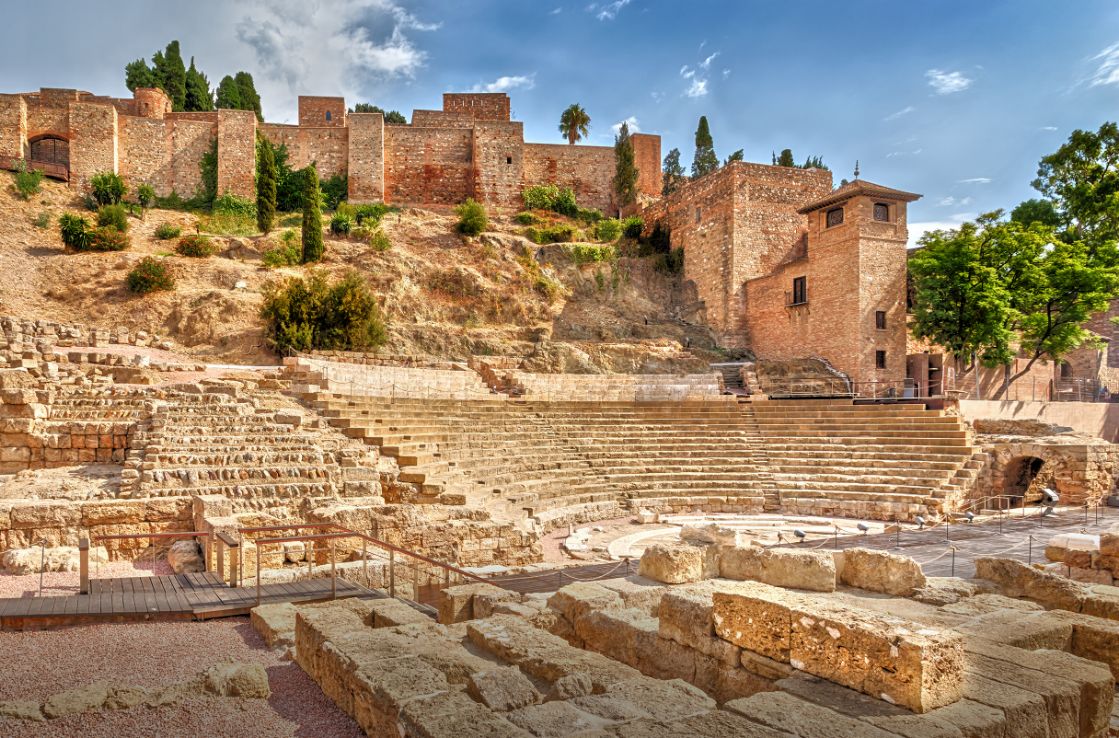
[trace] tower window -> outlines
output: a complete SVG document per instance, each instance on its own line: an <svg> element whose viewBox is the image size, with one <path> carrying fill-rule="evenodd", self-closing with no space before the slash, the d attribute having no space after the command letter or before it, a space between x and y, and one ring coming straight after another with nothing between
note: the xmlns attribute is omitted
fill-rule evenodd
<svg viewBox="0 0 1119 738"><path fill-rule="evenodd" d="M329 123L332 119L332 115L331 111L327 110L326 112L325 110L325 120Z"/></svg>
<svg viewBox="0 0 1119 738"><path fill-rule="evenodd" d="M882 350L875 350L875 361L877 369L887 369L887 362L886 351Z"/></svg>
<svg viewBox="0 0 1119 738"><path fill-rule="evenodd" d="M826 212L826 227L838 226L844 222L844 209L841 207L831 209Z"/></svg>
<svg viewBox="0 0 1119 738"><path fill-rule="evenodd" d="M889 206L884 203L875 203L873 210L873 220L881 222L890 222L889 211Z"/></svg>
<svg viewBox="0 0 1119 738"><path fill-rule="evenodd" d="M806 277L802 276L793 279L793 284L791 305L800 305L807 302Z"/></svg>
<svg viewBox="0 0 1119 738"><path fill-rule="evenodd" d="M875 320L876 328L880 330L886 330L886 311L878 310L875 314Z"/></svg>
<svg viewBox="0 0 1119 738"><path fill-rule="evenodd" d="M507 165L511 165L513 162L512 157L507 155L506 160Z"/></svg>
<svg viewBox="0 0 1119 738"><path fill-rule="evenodd" d="M695 207L695 223L698 224L701 222L702 216L702 211L700 207Z"/></svg>

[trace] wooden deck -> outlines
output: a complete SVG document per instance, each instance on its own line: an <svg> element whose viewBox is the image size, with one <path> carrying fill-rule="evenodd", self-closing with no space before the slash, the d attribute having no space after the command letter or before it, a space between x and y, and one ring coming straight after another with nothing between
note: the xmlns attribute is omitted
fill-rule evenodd
<svg viewBox="0 0 1119 738"><path fill-rule="evenodd" d="M214 572L181 575L125 577L90 580L90 594L46 597L0 598L0 630L26 630L90 623L195 620L247 614L257 603L256 587L229 588ZM267 584L261 587L261 603L322 601L331 599L331 581L326 578L286 583ZM386 595L345 580L337 579L337 597L379 598Z"/></svg>

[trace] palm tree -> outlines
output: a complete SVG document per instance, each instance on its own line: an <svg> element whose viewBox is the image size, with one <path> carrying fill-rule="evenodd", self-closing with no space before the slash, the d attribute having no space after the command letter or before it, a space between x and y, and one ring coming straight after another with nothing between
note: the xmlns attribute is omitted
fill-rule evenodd
<svg viewBox="0 0 1119 738"><path fill-rule="evenodd" d="M587 136L591 119L584 109L578 104L572 104L562 113L558 130L568 139L569 144L573 145L579 140Z"/></svg>

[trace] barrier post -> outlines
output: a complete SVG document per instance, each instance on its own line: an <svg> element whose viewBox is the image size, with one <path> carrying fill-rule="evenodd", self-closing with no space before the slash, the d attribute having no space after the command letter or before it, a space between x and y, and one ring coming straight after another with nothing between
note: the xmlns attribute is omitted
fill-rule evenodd
<svg viewBox="0 0 1119 738"><path fill-rule="evenodd" d="M335 539L331 538L330 543L331 571L331 599L337 599L337 586L336 563L336 554Z"/></svg>
<svg viewBox="0 0 1119 738"><path fill-rule="evenodd" d="M367 540L362 537L362 551L363 575L367 589L370 583L369 578L368 567L367 544Z"/></svg>
<svg viewBox="0 0 1119 738"><path fill-rule="evenodd" d="M90 544L88 538L83 537L79 541L79 594L89 594L89 550Z"/></svg>
<svg viewBox="0 0 1119 738"><path fill-rule="evenodd" d="M256 603L259 608L261 602L261 550L258 544L256 554Z"/></svg>
<svg viewBox="0 0 1119 738"><path fill-rule="evenodd" d="M389 551L389 592L391 597L395 597L395 551L391 549Z"/></svg>
<svg viewBox="0 0 1119 738"><path fill-rule="evenodd" d="M1032 565L1032 553L1033 537L1031 533L1028 538L1028 564Z"/></svg>

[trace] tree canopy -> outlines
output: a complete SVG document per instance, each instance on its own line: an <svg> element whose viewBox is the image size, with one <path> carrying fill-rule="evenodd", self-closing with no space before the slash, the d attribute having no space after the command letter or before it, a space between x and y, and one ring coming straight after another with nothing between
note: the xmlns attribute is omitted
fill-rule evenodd
<svg viewBox="0 0 1119 738"><path fill-rule="evenodd" d="M573 145L588 135L591 118L579 104L574 103L562 112L558 128L560 133L567 139L569 144Z"/></svg>
<svg viewBox="0 0 1119 738"><path fill-rule="evenodd" d="M681 155L679 149L673 147L665 157L663 163L662 176L662 195L666 196L670 194L680 187L687 179L686 173L680 161Z"/></svg>
<svg viewBox="0 0 1119 738"><path fill-rule="evenodd" d="M738 149L730 154L724 162L724 166L732 162L740 161L744 161L744 149Z"/></svg>
<svg viewBox="0 0 1119 738"><path fill-rule="evenodd" d="M1096 132L1080 130L1074 131L1067 142L1054 153L1042 159L1033 186L1052 202L1063 226L1071 230L1072 237L1083 239L1092 247L1119 238L1119 126L1113 122L1106 122Z"/></svg>
<svg viewBox="0 0 1119 738"><path fill-rule="evenodd" d="M403 114L395 110L387 111L380 107L369 103L358 103L348 111L354 113L382 113L386 125L407 125L407 120Z"/></svg>
<svg viewBox="0 0 1119 738"><path fill-rule="evenodd" d="M151 67L144 59L136 59L125 66L125 84L130 91L145 87L153 87L161 89L168 95L174 111L211 111L217 108L254 110L258 119L262 119L261 103L250 73L242 71L223 77L216 92L212 91L207 76L196 67L195 58L191 57L189 69L184 64L178 40L172 40L163 51L158 51L153 55Z"/></svg>
<svg viewBox="0 0 1119 738"><path fill-rule="evenodd" d="M706 116L700 117L695 136L695 152L691 172L693 178L697 178L719 169L719 161L714 149L713 141Z"/></svg>
<svg viewBox="0 0 1119 738"><path fill-rule="evenodd" d="M614 192L619 206L624 207L636 202L638 173L635 162L635 154L627 122L623 122L615 139L615 152L616 170L613 182Z"/></svg>

